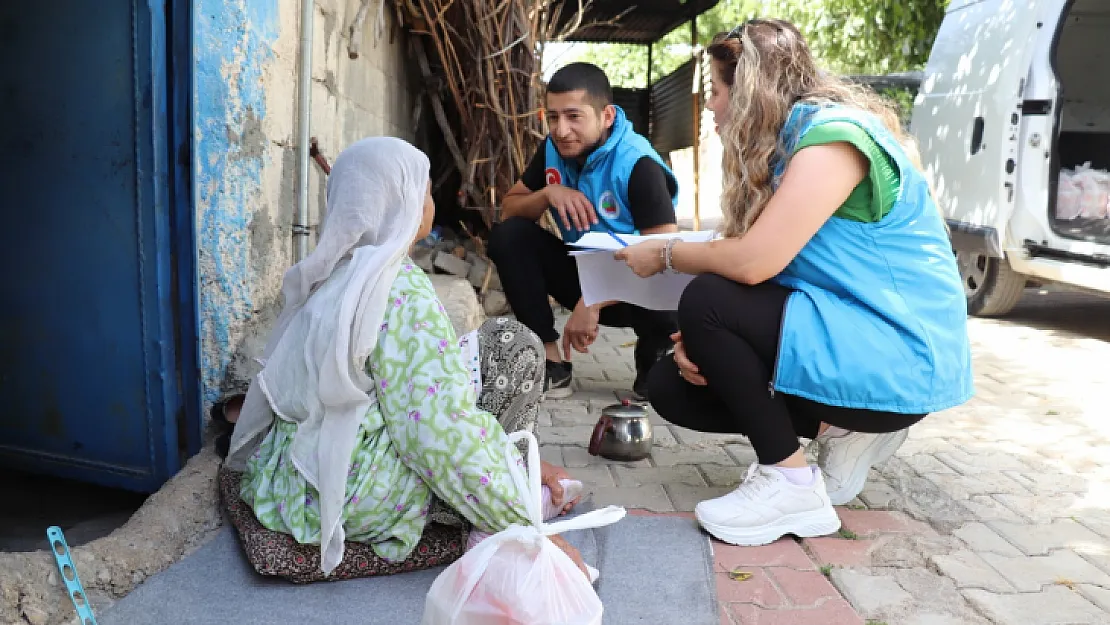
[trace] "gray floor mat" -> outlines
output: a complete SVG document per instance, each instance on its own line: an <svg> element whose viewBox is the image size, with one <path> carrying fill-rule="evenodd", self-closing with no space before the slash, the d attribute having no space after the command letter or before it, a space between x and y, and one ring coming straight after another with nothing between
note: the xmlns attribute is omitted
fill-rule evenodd
<svg viewBox="0 0 1110 625"><path fill-rule="evenodd" d="M98 616L100 625L277 625L281 624L372 625L417 624L422 616L425 593L441 569L385 577L298 586L256 575L247 563L232 529L226 527L218 536L189 557L152 578ZM664 624L717 625L719 621L709 541L690 519L629 516L613 526L570 534L566 537L581 551L585 560L602 571L597 590L605 606L605 625Z"/></svg>

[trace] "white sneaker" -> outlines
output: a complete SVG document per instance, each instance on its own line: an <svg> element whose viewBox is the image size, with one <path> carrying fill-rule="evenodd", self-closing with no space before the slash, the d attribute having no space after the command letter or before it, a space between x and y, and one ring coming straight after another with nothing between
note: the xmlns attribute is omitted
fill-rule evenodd
<svg viewBox="0 0 1110 625"><path fill-rule="evenodd" d="M743 483L733 492L721 497L701 502L695 507L695 516L704 529L721 541L742 546L755 546L768 544L787 534L803 537L823 536L838 531L841 523L829 500L820 472L814 471L814 482L807 486L795 485L776 469L756 463L750 467Z"/></svg>
<svg viewBox="0 0 1110 625"><path fill-rule="evenodd" d="M854 499L863 490L870 468L890 458L908 437L908 428L893 433L875 434L853 432L831 435L821 435L815 441L818 446L818 466L823 474L830 500L833 505L843 505Z"/></svg>

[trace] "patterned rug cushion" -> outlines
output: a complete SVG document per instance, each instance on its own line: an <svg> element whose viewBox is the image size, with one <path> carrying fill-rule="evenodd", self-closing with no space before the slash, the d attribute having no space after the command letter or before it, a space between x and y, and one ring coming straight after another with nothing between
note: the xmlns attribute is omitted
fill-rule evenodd
<svg viewBox="0 0 1110 625"><path fill-rule="evenodd" d="M290 535L267 529L258 521L250 507L240 497L240 483L242 474L220 467L218 479L221 501L237 531L248 560L260 575L281 577L298 584L388 575L431 568L452 563L463 555L466 542L466 529L430 523L414 551L407 560L399 563L390 562L378 556L368 544L349 541L345 543L343 560L330 576L325 576L320 568L320 546L297 543Z"/></svg>

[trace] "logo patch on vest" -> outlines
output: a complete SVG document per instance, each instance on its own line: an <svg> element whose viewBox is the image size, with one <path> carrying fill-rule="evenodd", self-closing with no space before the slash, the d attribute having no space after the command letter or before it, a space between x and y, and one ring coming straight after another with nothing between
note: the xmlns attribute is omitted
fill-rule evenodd
<svg viewBox="0 0 1110 625"><path fill-rule="evenodd" d="M616 219L620 214L620 209L615 194L611 191L605 191L600 196L597 203L597 207L600 213L607 218L612 219Z"/></svg>
<svg viewBox="0 0 1110 625"><path fill-rule="evenodd" d="M549 185L558 185L562 183L561 175L556 168L548 168L545 170L546 184Z"/></svg>

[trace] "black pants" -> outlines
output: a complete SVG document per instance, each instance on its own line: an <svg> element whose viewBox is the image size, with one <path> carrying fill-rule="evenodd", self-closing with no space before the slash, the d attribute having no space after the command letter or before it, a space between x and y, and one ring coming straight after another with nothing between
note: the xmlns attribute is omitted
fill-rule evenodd
<svg viewBox="0 0 1110 625"><path fill-rule="evenodd" d="M548 301L549 294L564 307L573 310L582 296L576 260L568 255L568 247L557 237L544 229L537 223L521 217L512 217L494 227L489 238L488 254L497 267L507 299L518 320L538 335L544 343L555 343L561 334L555 329L554 316ZM632 328L638 338L636 353L637 370L652 366L658 351L669 348L672 343L668 337L678 329L674 312L651 310L625 303L617 303L600 310L600 324L612 327Z"/></svg>
<svg viewBox="0 0 1110 625"><path fill-rule="evenodd" d="M708 386L694 386L681 377L672 358L664 358L653 369L649 378L649 394L652 405L662 417L671 423L702 432L740 434L749 438L762 464L775 464L792 455L799 447L798 437L815 438L822 422L853 431L873 433L893 432L909 427L925 416L882 412L832 406L779 392L771 393L770 385L778 350L781 319L790 290L773 283L745 286L716 275L703 275L694 279L683 293L678 310L678 319L686 352L707 382Z"/></svg>

